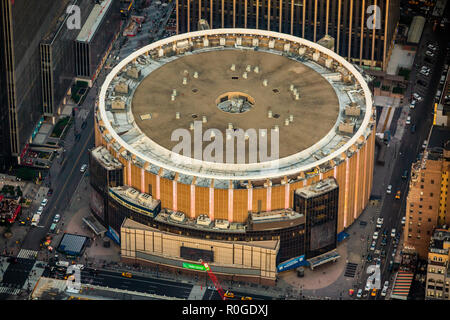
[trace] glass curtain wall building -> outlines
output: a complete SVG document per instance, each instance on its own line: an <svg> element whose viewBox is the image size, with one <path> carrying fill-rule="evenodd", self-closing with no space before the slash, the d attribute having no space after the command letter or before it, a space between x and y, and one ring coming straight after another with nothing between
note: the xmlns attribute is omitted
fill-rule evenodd
<svg viewBox="0 0 450 320"><path fill-rule="evenodd" d="M94 5L94 1L90 0L60 0L65 3L64 10L61 14L56 25L49 31L40 44L42 84L42 97L43 111L45 116L55 116L61 112L60 107L62 102L72 83L75 76L75 47L74 42L79 32L79 29L67 27L68 21L73 13L71 12L67 13L65 9L72 4L80 7L80 21L83 26Z"/></svg>
<svg viewBox="0 0 450 320"><path fill-rule="evenodd" d="M56 23L58 14L65 3L59 1L47 0L32 1L26 0L0 0L0 22L2 35L0 44L1 74L0 98L1 102L1 114L0 119L2 128L0 132L1 138L1 159L0 169L8 167L12 164L20 162L20 155L29 141L35 126L42 115L42 99L39 44L41 40L48 31L49 27Z"/></svg>
<svg viewBox="0 0 450 320"><path fill-rule="evenodd" d="M176 0L176 11L177 33L197 31L200 18L206 20L211 28L254 28L280 32L297 36L316 42L328 34L335 39L335 52L353 62L365 66L369 66L376 69L385 69L389 58L399 18L400 0Z"/></svg>

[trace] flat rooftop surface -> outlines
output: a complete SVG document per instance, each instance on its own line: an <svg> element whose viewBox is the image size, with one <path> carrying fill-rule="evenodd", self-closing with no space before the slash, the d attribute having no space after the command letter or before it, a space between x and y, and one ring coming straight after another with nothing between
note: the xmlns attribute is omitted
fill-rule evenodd
<svg viewBox="0 0 450 320"><path fill-rule="evenodd" d="M270 151L270 131L275 125L279 125L279 159L299 152L310 147L326 136L336 123L339 111L339 101L334 89L328 81L317 72L300 62L278 55L265 52L244 50L222 50L197 53L180 57L173 61L167 63L155 70L140 83L134 94L132 104L132 112L137 125L148 137L168 150L172 150L180 141L171 141L172 132L178 128L189 129L192 121L202 121L203 116L207 116L207 123L202 124L203 133L208 129L218 129L222 132L225 142L228 123L232 123L234 128L249 129L268 129L268 147ZM228 92L239 92L250 96L254 101L253 108L243 113L233 113L222 111L217 105L218 98ZM299 90L300 97L297 101L290 89L291 84ZM252 67L247 79L242 78L248 64ZM177 91L176 101L170 101L173 89ZM151 113L152 119L142 120L140 116ZM286 127L284 121L293 115L293 121ZM272 110L273 118L268 118L268 110ZM268 86L263 85L263 79L268 79ZM259 67L259 73L254 72L255 65ZM176 112L180 112L180 119L175 118ZM234 72L230 69L233 63L236 67ZM187 77L187 84L182 84L184 77ZM203 149L211 142L203 142ZM192 155L194 148L194 139L192 138ZM198 78L193 77L194 72L198 72Z"/></svg>

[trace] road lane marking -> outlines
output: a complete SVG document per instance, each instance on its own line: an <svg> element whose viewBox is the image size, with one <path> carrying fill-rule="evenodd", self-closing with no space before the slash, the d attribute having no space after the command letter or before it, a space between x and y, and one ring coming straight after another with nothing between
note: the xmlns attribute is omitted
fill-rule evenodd
<svg viewBox="0 0 450 320"><path fill-rule="evenodd" d="M80 159L82 155L83 155L87 145L89 142L94 132L94 130L92 130L87 139L84 145L80 151L81 151L73 166L71 171L68 176L68 177L72 176L73 172L77 166ZM55 202L55 205L53 209L56 209L56 205L64 192L65 189L69 181L69 179L66 179L66 181L61 190ZM45 224L46 226L50 218L50 216L49 214L45 222ZM81 178L80 181L81 183Z"/></svg>

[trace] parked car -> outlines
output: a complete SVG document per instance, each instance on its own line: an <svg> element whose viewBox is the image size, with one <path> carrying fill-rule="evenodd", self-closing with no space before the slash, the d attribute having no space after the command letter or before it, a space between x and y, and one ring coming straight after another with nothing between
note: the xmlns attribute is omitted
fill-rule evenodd
<svg viewBox="0 0 450 320"><path fill-rule="evenodd" d="M41 201L41 206L45 207L48 202L48 200L49 199L45 198Z"/></svg>
<svg viewBox="0 0 450 320"><path fill-rule="evenodd" d="M361 298L362 296L362 294L363 290L361 289L359 289L357 293L357 298Z"/></svg>
<svg viewBox="0 0 450 320"><path fill-rule="evenodd" d="M422 143L422 148L424 148L425 149L427 145L427 140L424 140L423 145Z"/></svg>
<svg viewBox="0 0 450 320"><path fill-rule="evenodd" d="M42 206L40 206L37 211L36 213L40 215L41 214L42 214L44 207Z"/></svg>
<svg viewBox="0 0 450 320"><path fill-rule="evenodd" d="M48 194L47 192L47 196L52 196L53 192L53 189L49 189Z"/></svg>
<svg viewBox="0 0 450 320"><path fill-rule="evenodd" d="M379 218L377 219L377 223L376 227L378 228L381 228L383 224L384 220L383 218Z"/></svg>
<svg viewBox="0 0 450 320"><path fill-rule="evenodd" d="M374 259L373 258L371 254L368 254L366 258L367 262L371 263L370 262Z"/></svg>
<svg viewBox="0 0 450 320"><path fill-rule="evenodd" d="M404 225L405 225L406 221L406 217L404 217L406 216L402 217L401 224Z"/></svg>
<svg viewBox="0 0 450 320"><path fill-rule="evenodd" d="M402 179L407 179L408 177L408 170L404 170L402 177Z"/></svg>
<svg viewBox="0 0 450 320"><path fill-rule="evenodd" d="M373 238L372 236L373 240L377 240L378 238L379 233L376 231L373 233Z"/></svg>
<svg viewBox="0 0 450 320"><path fill-rule="evenodd" d="M416 125L414 124L412 124L410 128L411 132L411 133L415 133L416 129Z"/></svg>
<svg viewBox="0 0 450 320"><path fill-rule="evenodd" d="M53 220L54 224L55 223L59 222L61 216L59 215L61 214L56 214Z"/></svg>
<svg viewBox="0 0 450 320"><path fill-rule="evenodd" d="M85 172L87 168L87 164L83 164L80 169L80 172L83 173Z"/></svg>
<svg viewBox="0 0 450 320"><path fill-rule="evenodd" d="M419 102L423 99L419 94L415 93L413 93L413 99L414 99Z"/></svg>
<svg viewBox="0 0 450 320"><path fill-rule="evenodd" d="M387 194L391 194L392 190L392 185L388 185L386 192Z"/></svg>
<svg viewBox="0 0 450 320"><path fill-rule="evenodd" d="M408 125L411 124L411 116L408 116L406 120L406 124Z"/></svg>
<svg viewBox="0 0 450 320"><path fill-rule="evenodd" d="M410 109L414 109L416 104L416 100L412 100L410 104Z"/></svg>
<svg viewBox="0 0 450 320"><path fill-rule="evenodd" d="M370 250L373 251L375 250L376 242L375 240L374 240L371 245Z"/></svg>
<svg viewBox="0 0 450 320"><path fill-rule="evenodd" d="M386 246L387 244L387 238L384 237L381 242L381 246Z"/></svg>
<svg viewBox="0 0 450 320"><path fill-rule="evenodd" d="M425 54L431 57L434 57L434 53L432 51L428 50L427 50Z"/></svg>
<svg viewBox="0 0 450 320"><path fill-rule="evenodd" d="M394 227L391 231L391 237L393 237L393 239L396 235L396 230Z"/></svg>

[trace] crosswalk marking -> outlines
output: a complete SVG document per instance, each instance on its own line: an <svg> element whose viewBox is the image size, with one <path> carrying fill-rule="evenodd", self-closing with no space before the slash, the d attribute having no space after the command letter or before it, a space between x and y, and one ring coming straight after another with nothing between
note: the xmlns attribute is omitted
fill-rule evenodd
<svg viewBox="0 0 450 320"><path fill-rule="evenodd" d="M39 251L25 249L21 249L17 257L19 258L32 259L36 259L38 252Z"/></svg>
<svg viewBox="0 0 450 320"><path fill-rule="evenodd" d="M10 288L8 287L0 286L0 293L3 293L11 295L17 295L19 294L21 290L16 288Z"/></svg>

